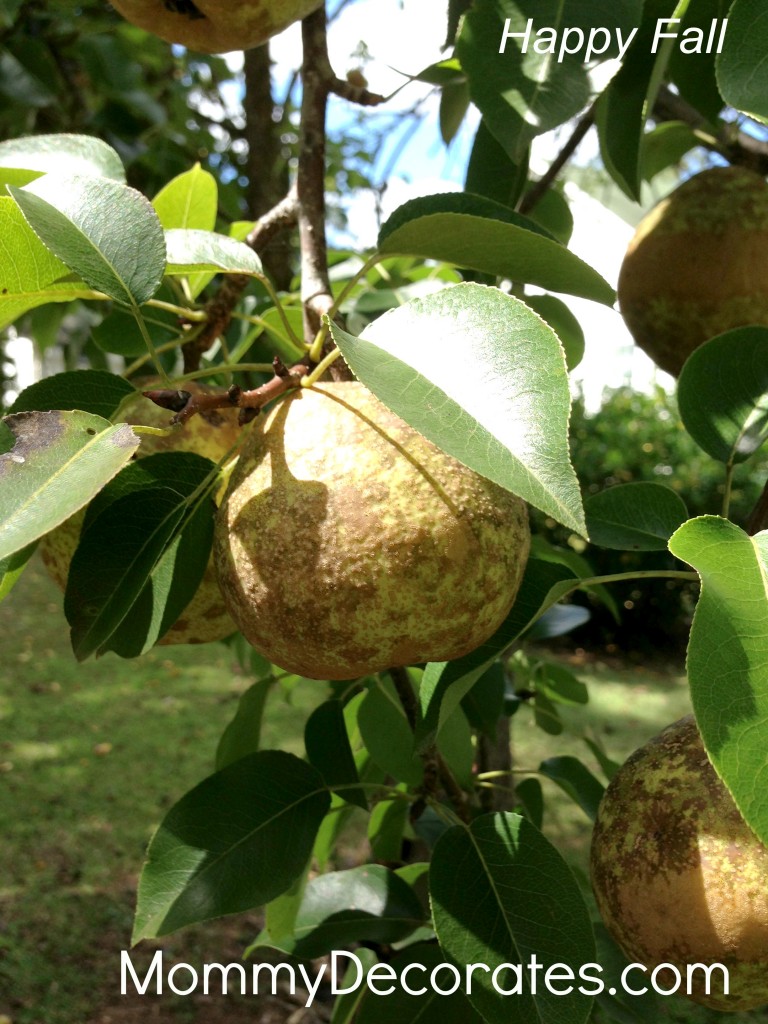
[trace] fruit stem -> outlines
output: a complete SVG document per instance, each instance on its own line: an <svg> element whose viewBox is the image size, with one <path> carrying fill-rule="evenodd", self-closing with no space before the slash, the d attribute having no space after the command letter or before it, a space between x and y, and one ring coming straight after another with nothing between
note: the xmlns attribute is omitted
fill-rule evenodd
<svg viewBox="0 0 768 1024"><path fill-rule="evenodd" d="M331 352L326 355L313 369L310 373L304 376L301 381L301 387L309 387L318 381L329 367L342 355L338 348L334 348Z"/></svg>

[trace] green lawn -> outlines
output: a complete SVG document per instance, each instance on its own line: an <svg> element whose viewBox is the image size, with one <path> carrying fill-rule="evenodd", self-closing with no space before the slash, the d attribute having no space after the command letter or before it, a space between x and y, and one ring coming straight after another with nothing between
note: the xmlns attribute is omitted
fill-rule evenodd
<svg viewBox="0 0 768 1024"><path fill-rule="evenodd" d="M35 562L0 608L0 818L4 827L0 852L0 1011L15 1024L104 1024L151 1019L170 1022L277 1021L264 1007L242 1006L230 996L221 1007L170 997L128 1008L119 996L119 952L129 944L133 896L147 838L170 805L212 770L217 741L248 681L236 668L232 655L222 644L201 648L158 648L140 660L127 662L112 656L78 665L70 652L60 595ZM536 730L526 707L513 720L513 750L518 768L535 768L543 756L573 753L598 770L582 739L592 735L616 761L689 709L686 684L679 670L622 669L592 661L572 668L591 686L589 707L567 709L565 734L553 739ZM194 963L236 959L259 925L256 915L243 916L189 929L162 942L167 954ZM278 693L271 698L262 744L303 754L302 726L308 710L324 697L324 685L304 682L291 693L291 703ZM590 830L588 818L546 779L546 832L577 865L584 865ZM669 1018L699 1024L721 1018L669 1001ZM154 947L136 954L134 962L148 961Z"/></svg>

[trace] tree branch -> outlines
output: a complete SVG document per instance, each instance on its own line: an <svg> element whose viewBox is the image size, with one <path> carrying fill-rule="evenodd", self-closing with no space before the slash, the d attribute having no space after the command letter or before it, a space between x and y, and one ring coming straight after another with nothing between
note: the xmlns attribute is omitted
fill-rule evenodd
<svg viewBox="0 0 768 1024"><path fill-rule="evenodd" d="M184 423L194 415L221 408L240 408L240 423L248 422L267 404L282 394L301 385L302 378L311 371L308 364L300 363L287 368L276 356L273 363L275 373L272 379L255 389L245 390L236 385L223 392L193 393L183 390L157 389L141 392L144 396L159 406L174 412L171 423Z"/></svg>
<svg viewBox="0 0 768 1024"><path fill-rule="evenodd" d="M297 176L298 209L301 255L301 290L305 341L311 345L321 328L323 317L329 313L333 302L329 276L325 224L325 164L326 116L328 97L336 80L330 65L327 48L326 10L321 7L302 21L303 54L300 149ZM331 378L352 380L352 374L342 359L331 366ZM321 357L328 354L333 343L326 341Z"/></svg>
<svg viewBox="0 0 768 1024"><path fill-rule="evenodd" d="M720 154L731 163L749 168L764 176L768 175L768 143L738 130L735 125L724 125L714 126L694 107L667 86L661 86L652 113L654 119L661 122L670 121L682 121L698 134L700 143L707 148Z"/></svg>
<svg viewBox="0 0 768 1024"><path fill-rule="evenodd" d="M560 172L574 154L579 145L593 125L595 120L595 109L593 104L580 118L574 130L543 176L531 186L522 198L518 206L518 212L525 215L529 214L552 186Z"/></svg>
<svg viewBox="0 0 768 1024"><path fill-rule="evenodd" d="M182 346L184 361L184 373L191 373L199 369L201 357L228 328L234 308L251 279L247 274L230 274L223 277L218 289L205 306L206 322L195 338ZM279 232L295 224L297 216L297 195L292 189L275 207L257 221L245 241L257 254L261 254L265 248Z"/></svg>

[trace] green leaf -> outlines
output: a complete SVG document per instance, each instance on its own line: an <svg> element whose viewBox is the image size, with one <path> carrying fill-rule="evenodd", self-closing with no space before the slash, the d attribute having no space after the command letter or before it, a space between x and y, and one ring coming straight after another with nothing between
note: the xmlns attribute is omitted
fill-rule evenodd
<svg viewBox="0 0 768 1024"><path fill-rule="evenodd" d="M467 283L453 286L384 314L356 338L331 324L333 337L356 376L392 410L439 447L481 475L514 492L577 533L586 534L579 487L568 457L569 388L561 345L552 331L523 303L493 288Z"/></svg>
<svg viewBox="0 0 768 1024"><path fill-rule="evenodd" d="M347 953L341 955L345 955L351 960L342 977L341 984L341 993L335 998L331 1013L330 1024L360 1024L361 1018L356 1015L362 1000L368 991L365 985L360 983L363 978L367 976L369 970L379 962L373 950L363 947L359 947L354 954Z"/></svg>
<svg viewBox="0 0 768 1024"><path fill-rule="evenodd" d="M379 965L378 972L368 987L361 986L362 998L355 1024L391 1024L396 1021L418 1024L483 1024L483 1019L473 1008L461 988L449 995L439 993L437 988L446 993L454 986L454 976L445 969L435 974L435 984L431 983L432 974L445 960L438 946L418 943L402 951L384 965ZM403 977L408 987L403 986Z"/></svg>
<svg viewBox="0 0 768 1024"><path fill-rule="evenodd" d="M542 787L540 781L534 777L528 777L517 783L515 787L515 797L520 806L520 811L537 829L541 830L544 811L544 801Z"/></svg>
<svg viewBox="0 0 768 1024"><path fill-rule="evenodd" d="M167 264L166 273L170 275L187 275L193 272L206 271L246 274L259 277L264 276L260 259L248 245L233 238L210 231L187 229L172 229L165 232L167 251Z"/></svg>
<svg viewBox="0 0 768 1024"><path fill-rule="evenodd" d="M164 935L192 923L250 909L268 902L286 890L305 868L320 823L331 802L321 777L313 768L294 756L277 750L251 754L207 778L187 794L167 814L150 843L139 885L133 942Z"/></svg>
<svg viewBox="0 0 768 1024"><path fill-rule="evenodd" d="M514 33L525 33L530 5L512 0L476 0L465 16L456 43L456 53L469 80L471 96L490 129L512 160L518 162L529 144L537 135L550 130L577 114L589 102L589 85L585 65L573 55L559 62L556 56L536 53L531 39L526 54L522 52L523 40L509 38L500 52L507 17L510 21L509 30ZM536 25L556 28L579 23L572 4L566 1L542 0L536 4ZM602 18L601 25L612 22L612 13L603 7L594 13ZM582 5L581 14L589 16L589 9Z"/></svg>
<svg viewBox="0 0 768 1024"><path fill-rule="evenodd" d="M135 387L123 378L103 370L85 369L58 373L34 383L21 392L10 409L11 413L31 411L68 410L78 410L110 419L126 397L135 393Z"/></svg>
<svg viewBox="0 0 768 1024"><path fill-rule="evenodd" d="M430 872L430 888L434 922L441 948L455 964L480 963L498 972L494 980L509 995L502 995L492 983L490 972L474 972L470 1002L489 1024L510 1024L510 997L514 993L515 1019L540 1024L581 1024L588 1019L592 1000L578 992L580 966L594 959L594 941L587 911L577 882L562 857L528 820L510 812L478 817L469 828L457 826L444 833L435 846ZM570 981L561 981L553 987L568 995L555 995L551 985L538 984L534 995L528 966L533 955L541 966L539 982L551 965L566 965L571 973ZM456 885L458 874L465 881Z"/></svg>
<svg viewBox="0 0 768 1024"><path fill-rule="evenodd" d="M80 282L60 282L59 279L68 275L69 271L66 265L47 249L27 223L18 206L10 197L0 196L0 235L3 239L4 257L0 264L0 327L7 326L28 310L49 302L60 302L82 297L93 297L93 293Z"/></svg>
<svg viewBox="0 0 768 1024"><path fill-rule="evenodd" d="M542 761L539 767L541 774L555 782L584 812L594 822L605 787L600 782L578 758L571 756L555 756Z"/></svg>
<svg viewBox="0 0 768 1024"><path fill-rule="evenodd" d="M555 332L562 343L565 355L566 364L569 371L575 368L582 360L585 349L585 340L583 331L577 319L568 307L562 300L550 295L525 295L525 301Z"/></svg>
<svg viewBox="0 0 768 1024"><path fill-rule="evenodd" d="M17 186L23 186L41 175L48 173L67 176L75 174L95 175L112 179L121 183L125 183L125 170L116 151L100 139L92 136L69 134L25 136L0 142L0 185L8 183Z"/></svg>
<svg viewBox="0 0 768 1024"><path fill-rule="evenodd" d="M37 544L34 542L25 548L0 560L0 602L4 599L10 592L25 568L29 560L36 549Z"/></svg>
<svg viewBox="0 0 768 1024"><path fill-rule="evenodd" d="M85 505L129 460L139 445L139 439L127 424L113 426L101 417L78 411L18 412L2 421L16 437L15 447L0 456L0 559L19 551L60 524Z"/></svg>
<svg viewBox="0 0 768 1024"><path fill-rule="evenodd" d="M338 795L348 802L367 810L368 804L364 791L359 788L347 788L359 782L357 771L346 727L343 706L340 700L329 700L317 707L306 721L304 739L308 760L322 775L329 789L342 787Z"/></svg>
<svg viewBox="0 0 768 1024"><path fill-rule="evenodd" d="M135 190L110 179L81 175L61 176L48 174L21 188L8 188L29 224L48 248L91 287L129 305L140 304L152 297L159 287L165 268L165 243L159 220L147 199Z"/></svg>
<svg viewBox="0 0 768 1024"><path fill-rule="evenodd" d="M438 738L437 744L439 752L450 769L459 785L471 790L474 783L474 762L475 750L471 730L465 715L459 706L446 720Z"/></svg>
<svg viewBox="0 0 768 1024"><path fill-rule="evenodd" d="M391 870L379 865L369 865L343 871L327 873L309 880L295 921L293 941L281 942L280 948L294 956L313 959L357 942L393 943L402 940L424 922L423 909L413 890Z"/></svg>
<svg viewBox="0 0 768 1024"><path fill-rule="evenodd" d="M216 222L218 195L216 179L198 163L190 170L175 177L159 191L152 202L163 229L195 229L205 231L213 231Z"/></svg>
<svg viewBox="0 0 768 1024"><path fill-rule="evenodd" d="M408 819L410 803L407 799L395 798L378 800L373 806L368 822L367 835L370 846L372 859L382 862L397 862L403 859L403 838ZM405 794L407 787L402 783L398 788Z"/></svg>
<svg viewBox="0 0 768 1024"><path fill-rule="evenodd" d="M658 125L644 136L641 154L641 175L644 181L651 181L655 176L673 165L679 164L685 154L700 144L699 140L690 126L681 121L669 121Z"/></svg>
<svg viewBox="0 0 768 1024"><path fill-rule="evenodd" d="M651 482L635 482L613 486L592 496L585 503L586 522L592 543L605 548L632 551L666 550L669 537L689 517L684 502L676 492L666 486Z"/></svg>
<svg viewBox="0 0 768 1024"><path fill-rule="evenodd" d="M102 351L124 356L130 359L147 354L147 342L136 317L131 310L119 305L115 304L100 323L94 326L91 331L91 338ZM174 340L180 345L184 339L183 330L180 326L178 313L146 306L141 309L144 327L156 349ZM164 284L154 298L173 302L177 299Z"/></svg>
<svg viewBox="0 0 768 1024"><path fill-rule="evenodd" d="M574 221L568 201L560 190L556 188L550 188L537 201L529 215L531 219L545 229L564 245L568 244L573 231Z"/></svg>
<svg viewBox="0 0 768 1024"><path fill-rule="evenodd" d="M519 164L514 163L489 129L484 120L480 120L468 163L465 181L465 192L476 195L483 196L509 207L513 208L521 196L527 180L528 162L527 153Z"/></svg>
<svg viewBox="0 0 768 1024"><path fill-rule="evenodd" d="M381 227L377 245L381 255L407 255L446 262L557 292L564 292L612 305L615 300L615 291L594 269L582 261L535 222L494 201L464 193L446 193L411 200L399 207Z"/></svg>
<svg viewBox="0 0 768 1024"><path fill-rule="evenodd" d="M528 562L513 608L498 630L483 645L464 657L449 662L431 663L425 669L419 692L422 718L417 734L420 749L432 741L464 696L497 659L544 611L577 585L579 581L568 568L558 564L531 558Z"/></svg>
<svg viewBox="0 0 768 1024"><path fill-rule="evenodd" d="M495 661L479 678L472 686L468 693L462 698L461 705L468 720L473 727L481 731L490 739L495 739L497 730L498 721L503 712L506 680L503 666Z"/></svg>
<svg viewBox="0 0 768 1024"><path fill-rule="evenodd" d="M271 675L254 682L240 697L236 714L226 727L218 743L215 761L216 770L221 770L246 755L258 752L260 744L261 728L267 698L274 681Z"/></svg>
<svg viewBox="0 0 768 1024"><path fill-rule="evenodd" d="M661 18L675 14L675 0L647 0L639 29L621 67L599 99L596 109L596 120L603 162L614 180L625 193L636 202L640 202L641 165L646 119L656 97L662 71L671 53L663 40L659 47L656 34Z"/></svg>
<svg viewBox="0 0 768 1024"><path fill-rule="evenodd" d="M178 619L201 581L210 553L213 524L213 507L209 499L198 503L193 498L211 479L215 468L209 460L192 453L155 453L126 468L90 505L69 571L64 608L71 630L72 647L79 660L111 650L123 657L135 657L152 647Z"/></svg>
<svg viewBox="0 0 768 1024"><path fill-rule="evenodd" d="M16 56L3 47L0 51L0 95L18 104L24 103L27 108L45 108L53 105L56 100L55 94L47 83L42 80Z"/></svg>
<svg viewBox="0 0 768 1024"><path fill-rule="evenodd" d="M469 88L465 80L461 80L454 83L446 83L441 92L439 114L440 131L442 140L447 146L453 141L464 119L470 104Z"/></svg>
<svg viewBox="0 0 768 1024"><path fill-rule="evenodd" d="M716 63L719 57L716 53L686 53L677 45L669 60L669 76L682 97L714 126L726 104L719 91L716 79ZM709 41L713 19L725 19L728 15L733 0L695 0L690 3L679 28L682 32L691 27L703 30L703 39ZM716 45L719 38L722 22L715 27L716 34L714 41ZM707 50L706 44L702 49Z"/></svg>
<svg viewBox="0 0 768 1024"><path fill-rule="evenodd" d="M423 774L423 764L413 751L413 735L391 681L381 677L368 691L359 709L358 724L364 745L375 762L388 774L398 780L414 786L420 784Z"/></svg>
<svg viewBox="0 0 768 1024"><path fill-rule="evenodd" d="M544 662L539 665L540 673L537 677L536 682L537 688L544 689L552 700L568 705L584 705L588 703L589 698L587 686L565 667L554 663Z"/></svg>
<svg viewBox="0 0 768 1024"><path fill-rule="evenodd" d="M558 711L545 691L537 690L533 697L532 703L534 712L534 718L536 726L547 734L553 736L560 735L564 728Z"/></svg>
<svg viewBox="0 0 768 1024"><path fill-rule="evenodd" d="M678 383L677 398L681 418L687 431L707 454L724 463L745 461L760 447L768 435L768 328L755 326L734 329L711 339L694 351L683 366Z"/></svg>
<svg viewBox="0 0 768 1024"><path fill-rule="evenodd" d="M765 61L765 55L768 44L768 12L761 0L734 0L729 12L728 27L721 52L716 61L717 84L726 103L741 111L762 121L768 121L768 68Z"/></svg>
<svg viewBox="0 0 768 1024"><path fill-rule="evenodd" d="M693 706L699 728L710 759L733 796L742 815L764 844L768 842L768 788L765 783L768 718L768 662L765 655L765 639L768 634L768 531L751 537L729 521L711 515L685 522L669 541L670 552L694 567L702 579L702 590L695 612L688 646L687 669Z"/></svg>

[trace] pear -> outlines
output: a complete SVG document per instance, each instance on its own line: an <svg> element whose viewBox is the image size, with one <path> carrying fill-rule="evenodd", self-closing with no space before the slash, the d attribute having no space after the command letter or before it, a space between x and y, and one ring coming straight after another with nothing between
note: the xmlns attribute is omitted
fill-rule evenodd
<svg viewBox="0 0 768 1024"><path fill-rule="evenodd" d="M158 36L168 42L180 44L194 51L209 53L219 53L252 48L262 44L294 22L302 19L322 5L323 0L250 0L234 3L229 0L112 0L112 6L130 22Z"/></svg>
<svg viewBox="0 0 768 1024"><path fill-rule="evenodd" d="M143 435L136 458L164 451L184 451L197 453L217 462L231 449L239 438L238 410L234 408L208 412L196 415L172 434L161 436ZM223 639L236 631L236 627L226 610L218 584L211 558L201 582L181 616L161 639L160 644L204 643ZM70 563L77 547L86 509L81 510L43 538L39 546L42 561L52 578L63 591L66 587ZM167 428L172 414L144 397L137 391L136 396L129 398L114 421ZM195 383L185 383L184 389L193 393L206 390ZM144 388L153 386L157 381L144 381Z"/></svg>
<svg viewBox="0 0 768 1024"><path fill-rule="evenodd" d="M600 912L609 931L630 959L646 966L649 973L661 963L677 967L685 986L687 965L723 964L729 972L729 995L724 994L722 971L712 970L709 994L705 990L705 971L700 967L692 972L692 1000L719 1010L734 1011L756 1008L768 1001L768 851L745 823L729 792L710 764L693 716L688 716L665 730L632 755L613 778L600 804L593 836L591 854L592 883ZM665 967L657 975L657 984L666 991L674 988L674 972Z"/></svg>
<svg viewBox="0 0 768 1024"><path fill-rule="evenodd" d="M396 416L358 382L334 382L295 391L270 410L246 441L217 516L213 548L218 576L230 614L253 647L278 666L311 679L352 679L390 667L453 659L475 649L496 630L513 604L528 556L530 536L525 503L447 455Z"/></svg>
<svg viewBox="0 0 768 1024"><path fill-rule="evenodd" d="M619 308L636 343L664 370L677 377L691 353L705 341L728 330L752 324L768 324L768 186L759 175L741 166L710 168L685 181L640 222L623 261L618 282Z"/></svg>

